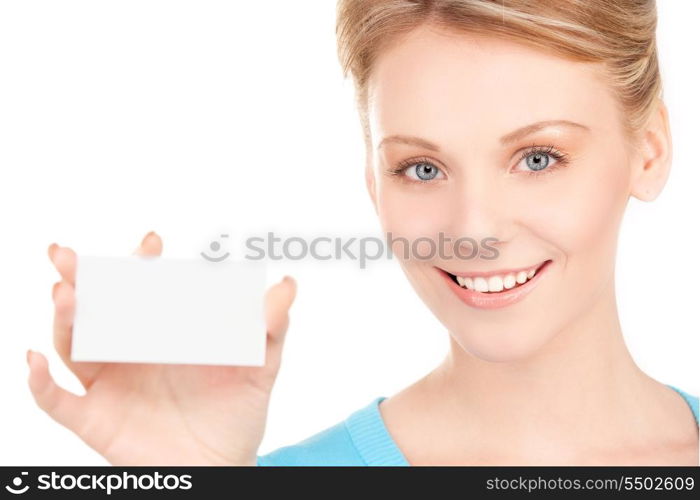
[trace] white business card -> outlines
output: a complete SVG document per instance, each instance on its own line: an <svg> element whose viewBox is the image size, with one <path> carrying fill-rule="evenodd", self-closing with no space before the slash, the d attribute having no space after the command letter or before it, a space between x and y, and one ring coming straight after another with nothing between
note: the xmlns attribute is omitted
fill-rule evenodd
<svg viewBox="0 0 700 500"><path fill-rule="evenodd" d="M264 314L264 296L266 288L266 270L264 262L229 260L215 263L204 259L171 259L155 256L104 257L82 255L77 260L75 289L76 299L71 358L75 361L169 363L220 365L242 365L263 366L265 361L266 329Z"/></svg>

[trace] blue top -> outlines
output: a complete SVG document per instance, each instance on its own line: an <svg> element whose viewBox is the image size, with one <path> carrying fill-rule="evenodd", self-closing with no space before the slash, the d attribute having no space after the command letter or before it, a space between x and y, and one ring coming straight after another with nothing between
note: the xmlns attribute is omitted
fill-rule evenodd
<svg viewBox="0 0 700 500"><path fill-rule="evenodd" d="M386 397L377 397L368 405L352 413L344 420L296 444L280 448L268 454L257 457L257 465L262 466L406 466L410 465L388 432L379 410L379 404ZM668 385L682 396L688 404L697 423L698 419L699 397L688 394L672 385Z"/></svg>

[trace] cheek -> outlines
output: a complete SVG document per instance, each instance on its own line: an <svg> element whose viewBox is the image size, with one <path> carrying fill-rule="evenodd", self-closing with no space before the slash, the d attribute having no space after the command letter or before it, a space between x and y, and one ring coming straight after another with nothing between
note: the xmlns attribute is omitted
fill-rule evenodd
<svg viewBox="0 0 700 500"><path fill-rule="evenodd" d="M413 245L414 251L423 256L429 255L433 250L433 244L427 243L426 237L436 243L439 239L439 233L444 230L445 221L449 221L449 209L444 196L440 196L437 189L431 192L423 191L419 193L410 186L396 186L386 183L377 187L378 214L382 228L385 233L391 233L392 238L395 242L392 247L396 255L402 255L402 243L396 238L404 238Z"/></svg>
<svg viewBox="0 0 700 500"><path fill-rule="evenodd" d="M571 169L557 179L548 182L538 189L536 208L528 212L526 224L533 228L537 228L541 238L554 244L569 257L587 252L591 255L612 248L616 239L620 221L629 195L629 177L624 158L608 158L605 163L593 163L589 161L566 168Z"/></svg>

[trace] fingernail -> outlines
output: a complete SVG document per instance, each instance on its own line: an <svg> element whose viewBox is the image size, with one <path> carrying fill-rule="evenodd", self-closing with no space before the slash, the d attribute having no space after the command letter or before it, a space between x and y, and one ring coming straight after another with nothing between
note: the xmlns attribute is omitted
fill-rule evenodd
<svg viewBox="0 0 700 500"><path fill-rule="evenodd" d="M150 236L155 234L155 231L150 231L150 232L146 234L142 240L141 244L143 245Z"/></svg>
<svg viewBox="0 0 700 500"><path fill-rule="evenodd" d="M48 254L50 259L53 260L53 257L55 253L55 251L58 247L57 243L53 242L48 248Z"/></svg>

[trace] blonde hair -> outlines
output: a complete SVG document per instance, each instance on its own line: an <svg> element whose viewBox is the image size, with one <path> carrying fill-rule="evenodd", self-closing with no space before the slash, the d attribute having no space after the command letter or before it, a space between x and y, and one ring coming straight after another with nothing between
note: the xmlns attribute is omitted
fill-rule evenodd
<svg viewBox="0 0 700 500"><path fill-rule="evenodd" d="M336 28L338 57L345 77L351 72L365 141L369 148L370 142L368 115L368 81L373 64L379 53L399 36L427 23L456 32L479 33L515 40L578 61L602 64L621 112L622 127L627 139L631 139L647 122L662 97L662 84L659 69L655 34L657 21L655 0L551 0L534 2L530 0L338 0Z"/></svg>

